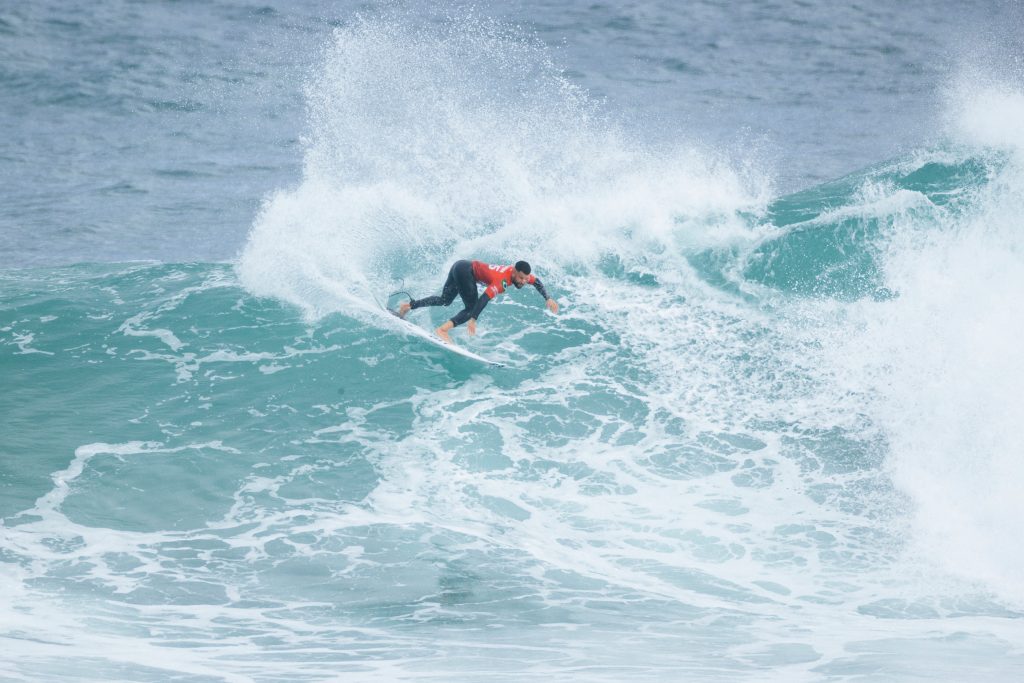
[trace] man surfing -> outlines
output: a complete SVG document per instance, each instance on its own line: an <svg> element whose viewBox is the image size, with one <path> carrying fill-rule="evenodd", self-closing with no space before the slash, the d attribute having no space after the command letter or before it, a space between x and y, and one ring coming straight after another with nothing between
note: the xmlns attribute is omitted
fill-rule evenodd
<svg viewBox="0 0 1024 683"><path fill-rule="evenodd" d="M436 333L445 343L452 343L448 331L466 322L469 334L475 335L477 320L484 307L511 283L518 289L527 284L532 284L544 298L547 306L554 313L558 313L559 306L547 293L541 281L531 274L531 264L519 260L515 265L497 266L474 260L458 260L450 269L441 294L403 303L399 306L398 315L403 318L410 310L430 306L449 306L457 294L461 297L464 309L436 329ZM477 282L486 286L481 296L477 293Z"/></svg>

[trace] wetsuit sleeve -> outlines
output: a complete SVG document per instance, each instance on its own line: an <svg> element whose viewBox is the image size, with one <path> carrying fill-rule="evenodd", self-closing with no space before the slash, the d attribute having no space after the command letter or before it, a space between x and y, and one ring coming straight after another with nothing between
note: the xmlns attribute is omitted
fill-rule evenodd
<svg viewBox="0 0 1024 683"><path fill-rule="evenodd" d="M533 284L533 285L542 296L544 297L545 301L550 298L546 290L540 280L535 278Z"/></svg>
<svg viewBox="0 0 1024 683"><path fill-rule="evenodd" d="M454 326L458 326L466 322L470 319L478 319L480 314L491 298L486 292L479 297L476 304L472 310L465 309L454 316L451 320Z"/></svg>
<svg viewBox="0 0 1024 683"><path fill-rule="evenodd" d="M470 314L468 318L478 320L480 314L486 305L488 304L492 297L485 292L478 300L476 305Z"/></svg>

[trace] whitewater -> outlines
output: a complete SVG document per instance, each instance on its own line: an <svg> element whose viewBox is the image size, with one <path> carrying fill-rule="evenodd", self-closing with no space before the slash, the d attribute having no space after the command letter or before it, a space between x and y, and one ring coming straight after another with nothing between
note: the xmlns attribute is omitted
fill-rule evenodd
<svg viewBox="0 0 1024 683"><path fill-rule="evenodd" d="M154 94L171 81L214 90L212 115L229 117L231 80L148 68L165 43L96 39L141 61L135 75L150 104L96 101L99 75L65 101L21 72L0 74L7 118L31 121L15 101L108 112L94 130L80 111L81 143L53 136L52 196L11 174L0 294L0 680L364 681L633 681L1018 680L1024 667L1023 404L1019 399L1024 328L1024 81L985 54L942 75L930 135L832 175L836 161L793 167L814 136L782 153L754 130L674 136L656 104L643 116L614 104L656 86L635 79L615 90L627 62L578 78L544 31L578 31L577 51L600 41L582 15L602 10L569 4L563 10L530 8L540 33L485 8L346 8L331 22L320 4L302 19L316 30L283 32L299 59L280 66L233 64L240 82L260 78L259 102L273 109L244 140L286 139L258 165L233 148L237 118L223 124L219 148L189 129L145 142L182 157L121 187L111 178L61 204L55 178L107 176L109 158L71 155L59 145L108 143L109 120L130 140L140 109L179 123L204 107ZM562 309L552 316L532 288L508 292L486 308L476 337L455 331L455 342L507 365L490 368L403 333L376 303L437 294L451 263L465 257L501 264L527 259ZM85 31L112 12L154 25L166 10L102 3L98 15L49 18L7 12L0 25L13 55L39 31ZM224 25L212 42L298 20L286 9L216 5L214 18L181 20L194 37ZM648 26L685 26L665 9L601 28L641 43ZM0 163L45 153L28 121ZM787 51L807 46L799 7L785 5ZM415 310L409 320L431 330L457 310ZM50 260L38 235L68 233ZM764 17L738 13L732 31L741 35ZM696 57L666 69L703 78ZM242 227L234 242L213 227L233 219ZM102 207L131 205L146 211L108 216ZM244 208L227 199L233 190L254 195ZM180 145L209 151L187 162ZM659 51L672 42L651 28ZM886 22L867 12L871 32ZM142 146L124 164L142 164Z"/></svg>

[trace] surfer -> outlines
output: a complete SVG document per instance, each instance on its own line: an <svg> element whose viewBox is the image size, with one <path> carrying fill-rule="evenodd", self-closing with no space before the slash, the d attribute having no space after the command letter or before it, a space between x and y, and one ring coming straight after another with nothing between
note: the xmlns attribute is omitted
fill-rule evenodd
<svg viewBox="0 0 1024 683"><path fill-rule="evenodd" d="M441 294L420 299L412 299L399 305L398 315L403 318L410 310L430 306L449 306L458 293L465 308L436 329L436 333L443 341L450 343L449 331L466 322L468 331L473 336L476 332L476 323L485 306L511 283L518 289L527 284L532 284L544 298L547 306L554 313L558 313L558 303L549 297L541 281L531 274L531 265L525 261L518 261L514 266L508 265L504 266L492 265L480 261L458 260L450 269ZM483 294L478 294L477 282L486 286Z"/></svg>

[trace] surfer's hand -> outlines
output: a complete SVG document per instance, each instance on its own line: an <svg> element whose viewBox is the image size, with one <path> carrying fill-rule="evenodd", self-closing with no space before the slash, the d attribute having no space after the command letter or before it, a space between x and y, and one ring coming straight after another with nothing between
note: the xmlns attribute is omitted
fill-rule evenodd
<svg viewBox="0 0 1024 683"><path fill-rule="evenodd" d="M476 335L476 319L470 319L467 324L467 330L470 335Z"/></svg>
<svg viewBox="0 0 1024 683"><path fill-rule="evenodd" d="M553 313L557 314L559 309L558 303L554 299L550 298L546 300L547 308Z"/></svg>
<svg viewBox="0 0 1024 683"><path fill-rule="evenodd" d="M404 318L407 313L411 310L411 302L404 302L400 304L397 314L400 318Z"/></svg>

